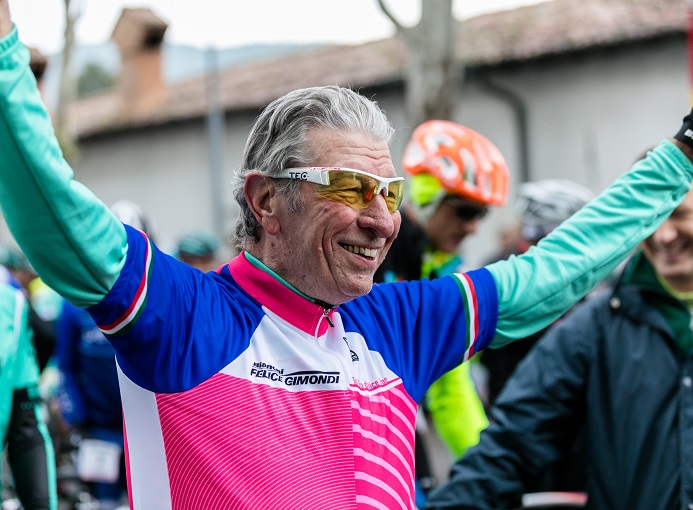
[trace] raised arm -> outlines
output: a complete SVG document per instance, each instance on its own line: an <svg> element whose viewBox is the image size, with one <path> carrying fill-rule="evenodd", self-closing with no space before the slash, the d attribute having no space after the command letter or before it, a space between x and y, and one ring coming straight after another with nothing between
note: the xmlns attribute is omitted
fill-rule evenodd
<svg viewBox="0 0 693 510"><path fill-rule="evenodd" d="M0 38L6 36L10 32L12 28L12 24L10 15L9 6L8 0L0 0Z"/></svg>
<svg viewBox="0 0 693 510"><path fill-rule="evenodd" d="M499 297L499 315L496 338L491 346L498 347L514 339L523 338L549 325L589 291L631 253L636 246L662 223L684 198L690 188L693 171L693 152L689 146L676 139L664 141L604 192L523 255L488 266L497 284ZM689 122L690 116L684 122L684 126Z"/></svg>
<svg viewBox="0 0 693 510"><path fill-rule="evenodd" d="M76 305L84 307L96 304L106 295L117 279L125 259L127 241L124 227L110 211L86 188L73 180L73 172L63 157L50 121L29 66L29 51L19 42L17 31L10 21L8 0L0 0L0 206L10 229L29 260L45 282Z"/></svg>

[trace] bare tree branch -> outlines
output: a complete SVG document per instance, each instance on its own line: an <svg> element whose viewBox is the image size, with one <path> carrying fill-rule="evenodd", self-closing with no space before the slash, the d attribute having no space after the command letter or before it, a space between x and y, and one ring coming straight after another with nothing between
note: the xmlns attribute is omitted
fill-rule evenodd
<svg viewBox="0 0 693 510"><path fill-rule="evenodd" d="M407 49L407 63L405 73L405 105L409 124L415 126L426 120L434 118L449 119L453 114L455 103L455 95L461 83L462 66L455 59L456 24L452 12L452 0L420 0L421 14L419 22L411 27L405 27L397 20L385 4L385 0L377 0L381 11L397 26L397 36L403 40Z"/></svg>
<svg viewBox="0 0 693 510"><path fill-rule="evenodd" d="M84 10L84 0L63 0L64 4L65 19L64 40L59 89L59 95L54 122L56 134L66 157L68 161L77 155L76 143L68 131L67 112L68 106L74 97L74 90L71 72L71 66L75 42L75 27Z"/></svg>
<svg viewBox="0 0 693 510"><path fill-rule="evenodd" d="M379 6L382 11L395 26L398 32L404 32L406 27L404 27L385 4L384 0L377 0Z"/></svg>

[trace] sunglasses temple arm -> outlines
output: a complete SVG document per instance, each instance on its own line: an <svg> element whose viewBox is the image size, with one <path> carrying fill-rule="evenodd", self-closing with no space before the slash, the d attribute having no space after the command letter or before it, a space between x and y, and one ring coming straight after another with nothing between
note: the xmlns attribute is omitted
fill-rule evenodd
<svg viewBox="0 0 693 510"><path fill-rule="evenodd" d="M330 180L328 171L321 171L317 172L309 172L307 181L323 185L330 185Z"/></svg>
<svg viewBox="0 0 693 510"><path fill-rule="evenodd" d="M288 178L296 180L301 180L318 184L328 185L330 181L328 171L310 171L310 168L293 168L283 172L279 177L284 178Z"/></svg>

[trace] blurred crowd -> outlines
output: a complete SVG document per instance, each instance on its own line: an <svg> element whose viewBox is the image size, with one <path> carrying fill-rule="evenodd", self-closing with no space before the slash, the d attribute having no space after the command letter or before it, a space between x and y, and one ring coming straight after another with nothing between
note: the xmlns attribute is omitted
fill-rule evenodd
<svg viewBox="0 0 693 510"><path fill-rule="evenodd" d="M129 508L127 494L122 410L115 356L115 351L86 311L71 304L46 285L37 275L21 251L14 246L0 245L0 265L7 270L7 281L21 291L28 304L28 321L39 374L39 388L42 413L55 453L55 471L59 510L109 510ZM194 229L181 233L171 251L173 257L205 272L215 270L223 261L220 256L222 246L218 236L204 229ZM156 238L154 223L135 202L122 200L112 204L111 209L121 221L147 233L150 238ZM2 510L18 509L23 480L15 479L6 453L3 460L1 505Z"/></svg>

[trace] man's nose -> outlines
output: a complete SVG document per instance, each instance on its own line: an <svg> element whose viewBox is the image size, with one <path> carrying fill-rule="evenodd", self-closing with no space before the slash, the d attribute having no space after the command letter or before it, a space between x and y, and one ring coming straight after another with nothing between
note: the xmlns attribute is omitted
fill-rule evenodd
<svg viewBox="0 0 693 510"><path fill-rule="evenodd" d="M376 233L378 237L385 238L389 238L394 232L395 226L392 213L388 210L384 195L378 194L370 203L367 208L362 211L359 217L358 222L359 226L363 228L370 228Z"/></svg>
<svg viewBox="0 0 693 510"><path fill-rule="evenodd" d="M652 235L652 238L655 243L662 244L666 244L671 242L675 240L677 236L677 230L671 220L672 219L667 219L660 226Z"/></svg>

